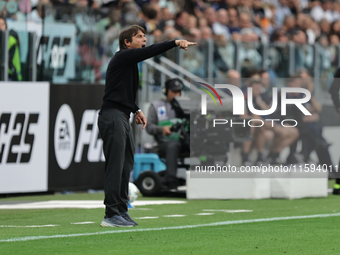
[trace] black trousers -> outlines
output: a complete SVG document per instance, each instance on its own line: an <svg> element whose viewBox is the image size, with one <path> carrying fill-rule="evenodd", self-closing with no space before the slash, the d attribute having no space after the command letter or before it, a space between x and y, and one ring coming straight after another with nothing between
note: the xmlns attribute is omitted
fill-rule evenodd
<svg viewBox="0 0 340 255"><path fill-rule="evenodd" d="M166 167L167 167L165 175L165 179L166 183L175 182L177 182L176 173L177 175L177 162L178 156L182 151L182 147L180 141L163 140L159 142L159 146L160 154L165 157L166 161Z"/></svg>
<svg viewBox="0 0 340 255"><path fill-rule="evenodd" d="M106 217L111 217L120 213L128 211L128 188L130 173L132 171L134 162L134 143L131 125L129 124L128 115L116 109L106 109L98 116L98 125L101 136L103 140L103 149L106 161L105 164L105 173L104 188L105 196L104 203L106 207L106 212L105 210Z"/></svg>

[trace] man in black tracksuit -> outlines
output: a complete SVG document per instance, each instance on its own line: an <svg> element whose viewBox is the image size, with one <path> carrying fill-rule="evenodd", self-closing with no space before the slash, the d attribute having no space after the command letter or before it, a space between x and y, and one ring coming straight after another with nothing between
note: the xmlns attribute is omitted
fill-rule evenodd
<svg viewBox="0 0 340 255"><path fill-rule="evenodd" d="M137 63L144 60L157 55L177 46L186 50L188 46L197 44L182 40L176 40L159 43L146 47L146 41L144 29L138 26L134 25L120 32L119 41L120 49L111 60L108 67L106 75L105 93L103 99L103 103L99 114L98 123L99 130L103 140L103 149L106 160L105 167L105 177L104 186L105 196L104 203L106 207L105 217L101 224L103 226L131 227L139 224L132 220L127 212L128 208L128 186L130 173L133 167L134 161L134 142L131 127L129 123L129 116L132 111L135 115L137 124L142 124L144 129L148 121L135 102L139 81L139 76Z"/></svg>

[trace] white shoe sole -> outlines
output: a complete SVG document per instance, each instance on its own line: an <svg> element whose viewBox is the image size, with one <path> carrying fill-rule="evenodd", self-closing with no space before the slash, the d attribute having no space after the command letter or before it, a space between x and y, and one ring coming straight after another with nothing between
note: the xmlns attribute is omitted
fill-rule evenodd
<svg viewBox="0 0 340 255"><path fill-rule="evenodd" d="M114 224L103 221L102 222L100 225L103 227L133 227L133 225L124 225Z"/></svg>

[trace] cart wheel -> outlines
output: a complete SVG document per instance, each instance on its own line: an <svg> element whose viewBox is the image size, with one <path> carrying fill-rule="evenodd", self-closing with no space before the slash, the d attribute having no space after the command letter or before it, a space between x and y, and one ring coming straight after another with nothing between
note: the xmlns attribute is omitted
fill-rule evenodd
<svg viewBox="0 0 340 255"><path fill-rule="evenodd" d="M140 191L144 196L152 196L156 195L160 192L162 185L161 177L156 172L150 171L145 171L140 174L136 182L136 185Z"/></svg>

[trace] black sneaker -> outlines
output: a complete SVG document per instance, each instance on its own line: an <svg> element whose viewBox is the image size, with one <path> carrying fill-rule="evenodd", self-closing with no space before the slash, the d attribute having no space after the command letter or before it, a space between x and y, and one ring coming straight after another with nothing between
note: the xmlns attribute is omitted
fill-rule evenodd
<svg viewBox="0 0 340 255"><path fill-rule="evenodd" d="M125 213L120 213L121 217L125 219L127 221L133 224L133 226L138 226L139 224L133 220L132 219L128 213L129 212L123 212Z"/></svg>
<svg viewBox="0 0 340 255"><path fill-rule="evenodd" d="M340 195L340 184L336 184L338 183L334 184L333 193L335 195Z"/></svg>
<svg viewBox="0 0 340 255"><path fill-rule="evenodd" d="M340 195L340 189L333 189L333 194L336 195Z"/></svg>
<svg viewBox="0 0 340 255"><path fill-rule="evenodd" d="M118 215L115 215L110 218L104 218L104 219L101 224L101 226L106 227L132 227L134 226L133 223L130 222L124 219L122 216Z"/></svg>

